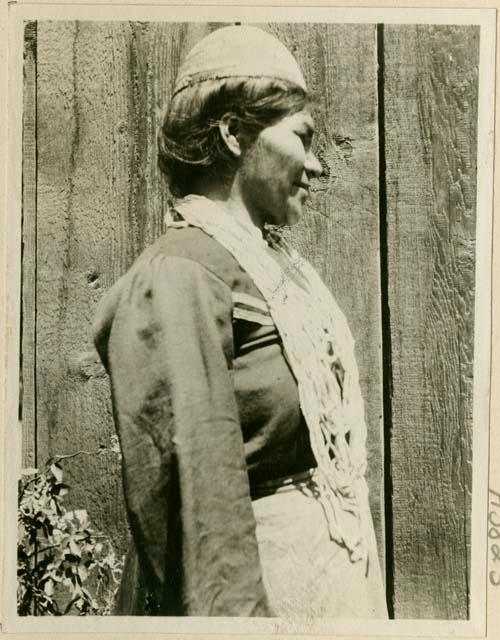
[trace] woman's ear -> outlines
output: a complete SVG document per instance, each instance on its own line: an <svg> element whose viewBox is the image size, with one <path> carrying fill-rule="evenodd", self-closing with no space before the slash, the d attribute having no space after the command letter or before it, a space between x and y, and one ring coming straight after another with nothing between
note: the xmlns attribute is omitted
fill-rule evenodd
<svg viewBox="0 0 500 640"><path fill-rule="evenodd" d="M239 158L242 153L242 147L240 141L240 124L238 119L233 113L228 113L223 115L219 122L219 129L222 139L233 156Z"/></svg>

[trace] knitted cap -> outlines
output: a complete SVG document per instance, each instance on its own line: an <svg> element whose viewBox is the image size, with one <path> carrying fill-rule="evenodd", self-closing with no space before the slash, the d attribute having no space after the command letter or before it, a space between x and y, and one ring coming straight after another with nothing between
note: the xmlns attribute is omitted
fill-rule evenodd
<svg viewBox="0 0 500 640"><path fill-rule="evenodd" d="M285 80L301 88L306 92L306 85L301 71L296 60L290 52L277 38L258 28L249 26L230 26L216 30L204 38L191 49L180 68L175 85L173 95L187 87L206 80L234 77L264 77Z"/></svg>

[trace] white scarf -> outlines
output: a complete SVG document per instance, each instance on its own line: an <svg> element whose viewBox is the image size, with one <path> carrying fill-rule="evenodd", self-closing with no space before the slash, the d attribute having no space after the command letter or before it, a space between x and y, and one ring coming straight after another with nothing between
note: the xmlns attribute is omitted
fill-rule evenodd
<svg viewBox="0 0 500 640"><path fill-rule="evenodd" d="M285 354L297 381L301 409L309 431L311 445L318 467L319 498L325 511L331 538L347 547L352 561L367 560L368 528L371 524L367 499L368 491L365 479L366 463L366 430L363 405L354 350L354 342L345 317L328 289L312 266L283 240L274 247L279 252L288 266L284 267L272 256L259 230L252 225L242 223L205 197L190 195L176 203L175 210L187 224L200 228L229 251L248 274L265 299L282 340ZM306 288L299 287L293 280L292 274L297 274ZM335 371L344 371L343 380L339 381ZM179 226L170 216L166 225Z"/></svg>

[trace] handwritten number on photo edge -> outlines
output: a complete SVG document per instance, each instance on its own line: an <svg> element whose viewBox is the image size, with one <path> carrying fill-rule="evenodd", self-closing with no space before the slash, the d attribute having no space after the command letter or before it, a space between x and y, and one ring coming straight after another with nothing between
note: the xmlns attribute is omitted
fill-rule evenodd
<svg viewBox="0 0 500 640"><path fill-rule="evenodd" d="M490 488L489 487L489 492L498 498L499 502L493 502L493 500L490 501L491 506L500 508L500 493L499 493L494 490Z"/></svg>
<svg viewBox="0 0 500 640"><path fill-rule="evenodd" d="M490 549L492 553L492 558L493 562L497 562L500 561L500 546L496 543L491 545Z"/></svg>
<svg viewBox="0 0 500 640"><path fill-rule="evenodd" d="M492 571L489 572L489 577L490 583L494 586L499 586L500 584L500 574L492 570Z"/></svg>
<svg viewBox="0 0 500 640"><path fill-rule="evenodd" d="M489 526L488 531L488 540L496 540L500 539L500 514L495 510L490 510L488 513L488 522ZM491 556L490 562L497 563L500 559L500 545L496 542L492 542L489 549ZM494 586L500 586L500 573L492 569L489 573L489 581ZM496 507L500 508L500 503L492 500L490 502L490 507ZM499 493L489 488L489 492L498 498L500 498L500 494Z"/></svg>

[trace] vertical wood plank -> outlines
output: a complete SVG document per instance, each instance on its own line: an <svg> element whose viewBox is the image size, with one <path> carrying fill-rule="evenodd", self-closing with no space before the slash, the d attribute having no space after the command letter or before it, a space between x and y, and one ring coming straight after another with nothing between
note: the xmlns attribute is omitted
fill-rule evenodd
<svg viewBox="0 0 500 640"><path fill-rule="evenodd" d="M468 610L470 543L472 408L477 102L479 28L459 26L385 26L385 124L390 323L393 360L393 427L391 445L392 467L395 613L398 618L467 618Z"/></svg>
<svg viewBox="0 0 500 640"><path fill-rule="evenodd" d="M35 366L36 308L36 215L37 171L36 156L37 152L36 129L36 48L37 26L36 22L30 22L25 24L24 39L24 74L23 97L23 144L22 148L23 158L22 207L22 337L21 348L22 360L21 364L22 378L21 402L22 422L22 467L34 467L36 463L36 435Z"/></svg>
<svg viewBox="0 0 500 640"><path fill-rule="evenodd" d="M313 188L310 203L302 221L292 230L291 239L300 251L312 262L334 294L347 317L355 340L368 432L368 442L370 501L382 562L385 554L383 511L383 477L381 334L379 244L376 29L374 25L319 24L272 24L268 28L283 41L294 54L304 72L308 89L315 101L313 108L317 130L314 149L324 169L324 174Z"/></svg>
<svg viewBox="0 0 500 640"><path fill-rule="evenodd" d="M129 88L129 54L130 30L127 23L39 22L38 45L38 156L39 160L37 365L38 445L42 461L51 455L86 451L93 452L109 444L113 428L108 379L93 350L91 330L95 308L103 292L130 264L142 247L131 190L134 156L134 138L131 126L131 98ZM127 529L122 497L119 460L113 455L83 454L65 463L68 484L73 488L68 499L76 506L87 509L95 525L107 532L120 549L124 548Z"/></svg>

